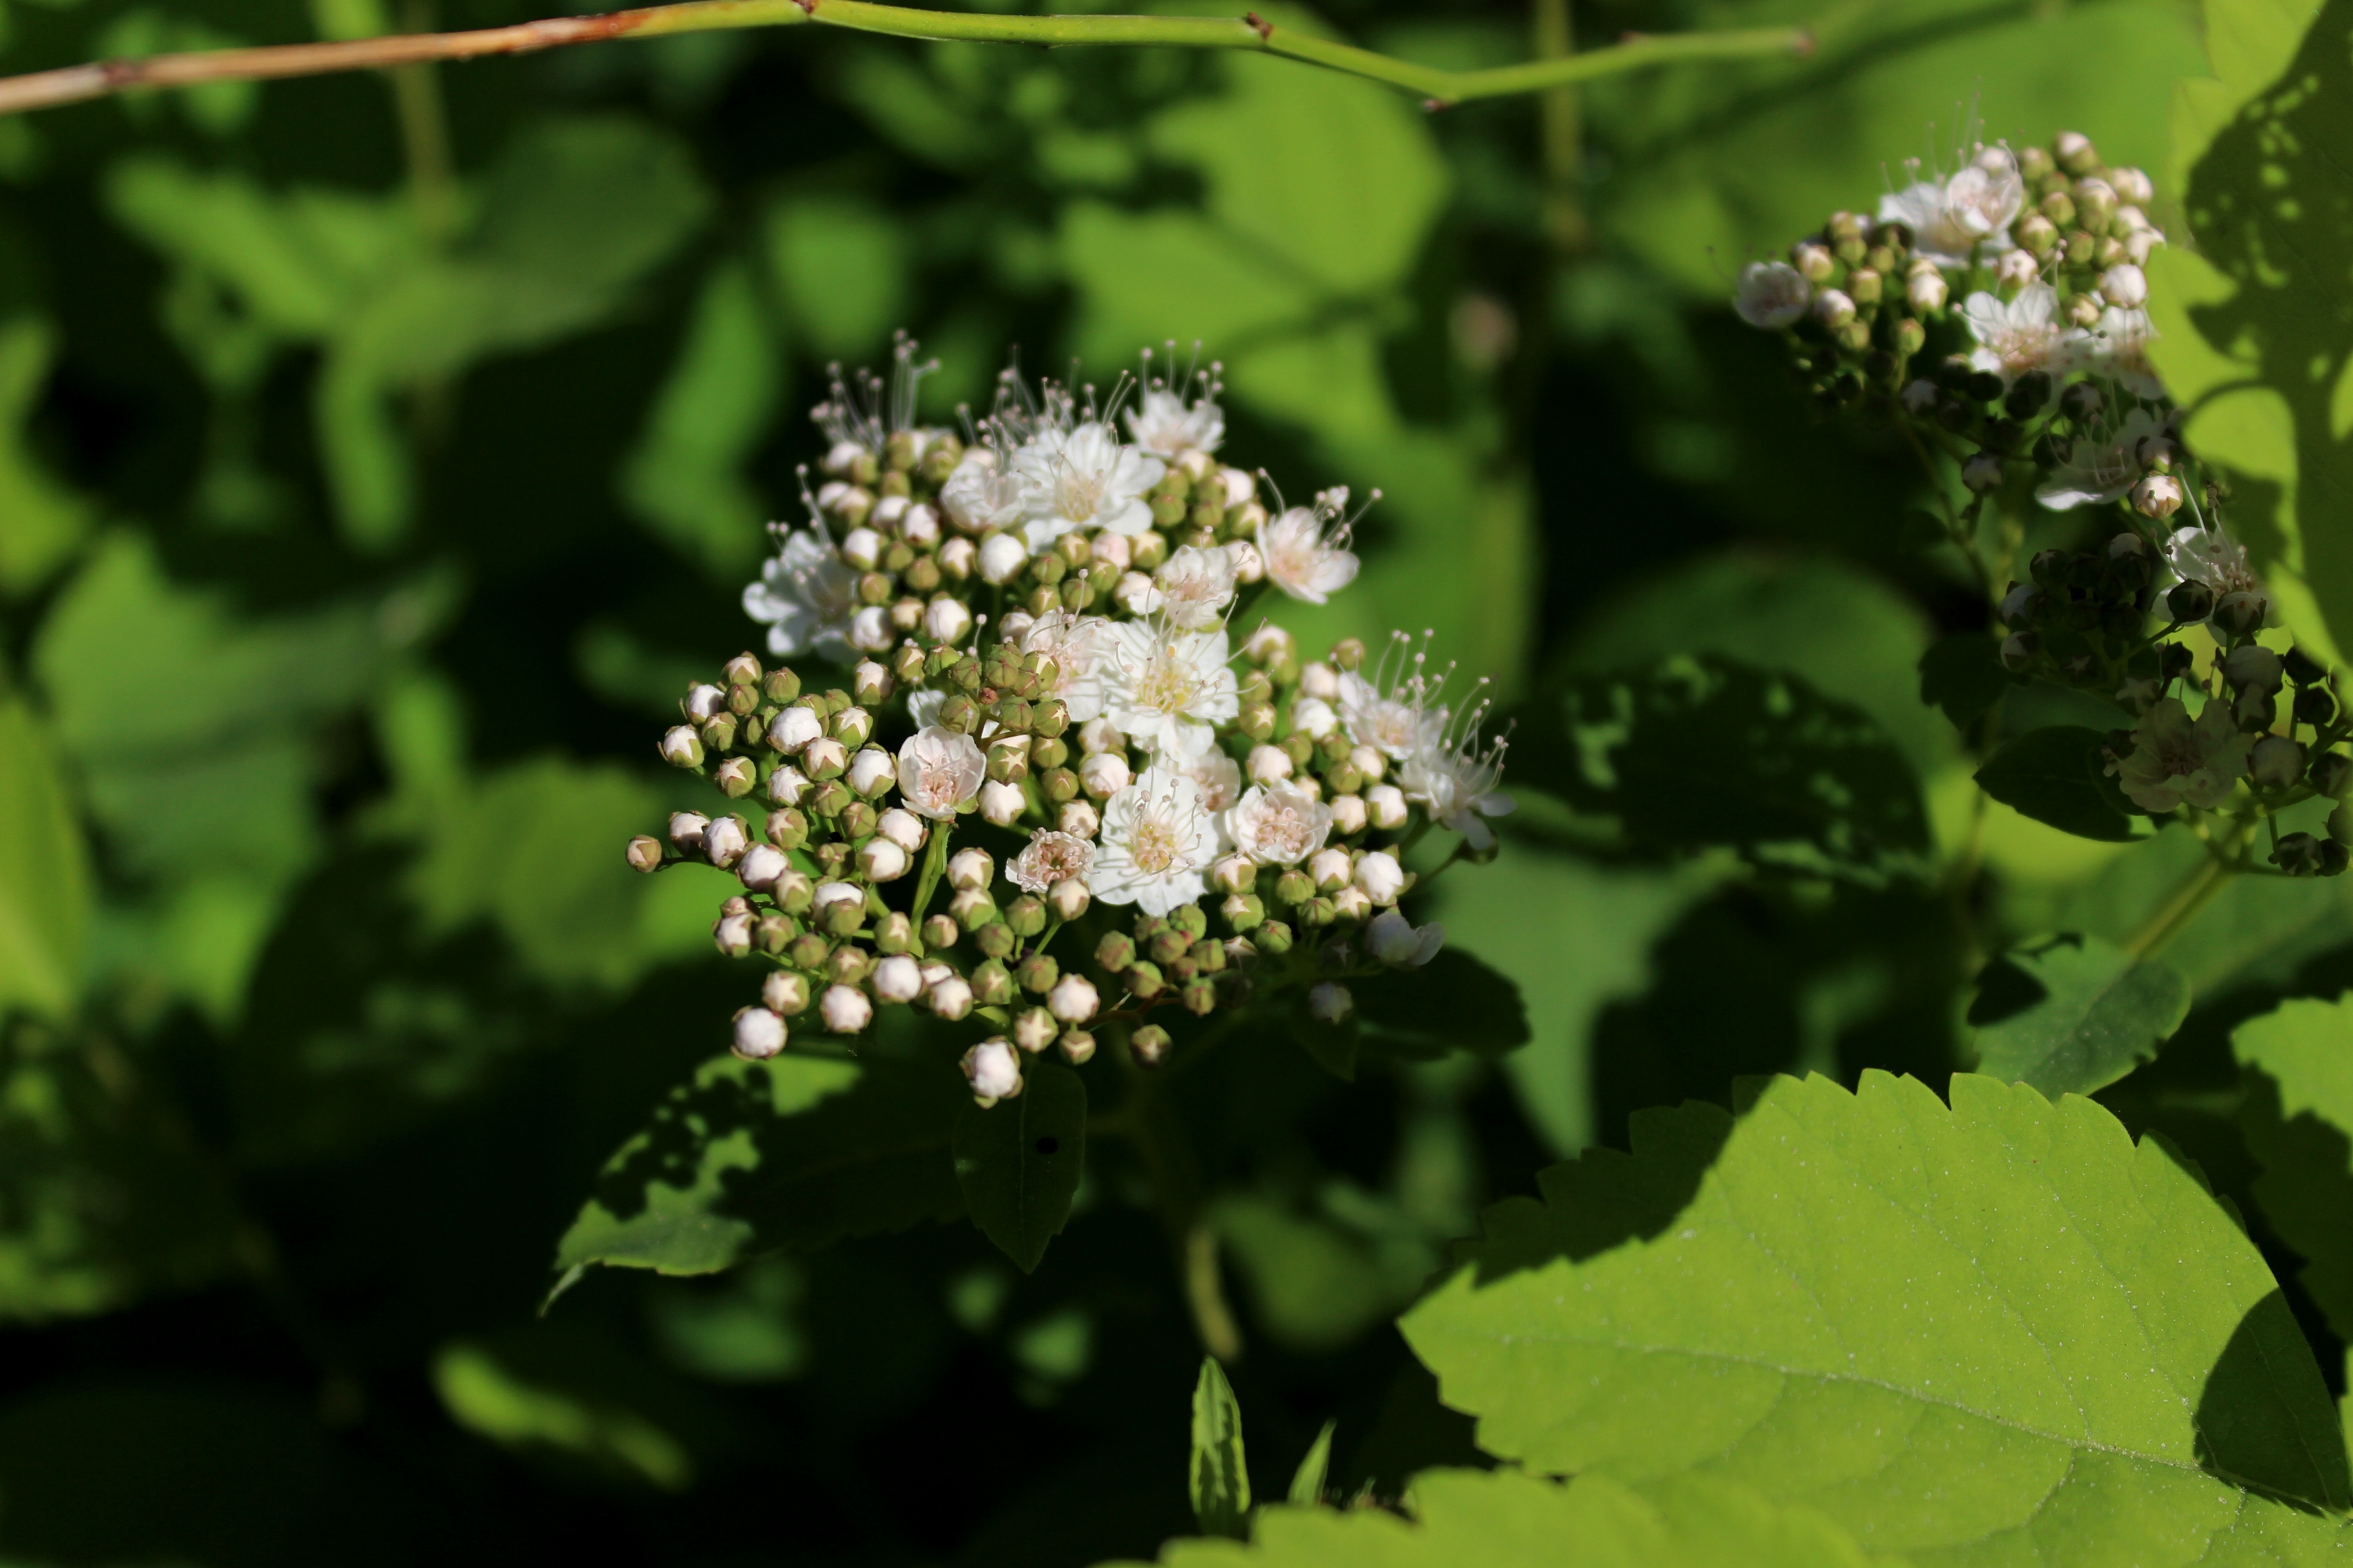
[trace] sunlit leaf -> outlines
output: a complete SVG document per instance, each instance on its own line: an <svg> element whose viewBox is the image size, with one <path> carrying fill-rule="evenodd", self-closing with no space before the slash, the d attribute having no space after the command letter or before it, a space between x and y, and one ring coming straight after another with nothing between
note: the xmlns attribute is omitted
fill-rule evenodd
<svg viewBox="0 0 2353 1568"><path fill-rule="evenodd" d="M1214 1357L1204 1356L1192 1402L1192 1447L1188 1473L1188 1492L1198 1528L1204 1535L1246 1538L1251 1497L1244 1449L1240 1409L1229 1382Z"/></svg>
<svg viewBox="0 0 2353 1568"><path fill-rule="evenodd" d="M2329 1513L2353 1497L2341 1432L2309 1352L2262 1257L2200 1177L2153 1139L2138 1144L2097 1104L1962 1074L1952 1079L1950 1110L1922 1084L1868 1072L1853 1094L1821 1078L1759 1083L1737 1120L1702 1104L1638 1117L1632 1156L1598 1152L1543 1176L1544 1202L1515 1198L1493 1210L1460 1270L1403 1320L1408 1340L1440 1376L1447 1402L1478 1415L1481 1447L1534 1470L1655 1481L1703 1469L1818 1510L1879 1549L1962 1563L2009 1561L2026 1544L2051 1559L2180 1563L2326 1549L2340 1526Z"/></svg>
<svg viewBox="0 0 2353 1568"><path fill-rule="evenodd" d="M723 581L745 580L763 550L766 510L742 475L742 467L775 414L779 394L778 353L745 268L731 262L716 268L706 282L679 355L648 417L644 435L623 466L620 483L632 509L657 534Z"/></svg>
<svg viewBox="0 0 2353 1568"><path fill-rule="evenodd" d="M2231 1037L2233 1051L2247 1072L2248 1092L2240 1112L2240 1123L2262 1171L2253 1187L2264 1218L2304 1260L2298 1279L2340 1337L2353 1335L2353 999L2290 998L2274 1010L2242 1023Z"/></svg>

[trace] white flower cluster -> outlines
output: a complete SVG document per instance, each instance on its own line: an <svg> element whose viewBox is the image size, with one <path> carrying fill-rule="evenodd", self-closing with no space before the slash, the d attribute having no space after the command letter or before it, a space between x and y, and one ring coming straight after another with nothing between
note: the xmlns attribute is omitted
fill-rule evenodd
<svg viewBox="0 0 2353 1568"><path fill-rule="evenodd" d="M790 1017L813 1006L831 1035L866 1029L878 1004L914 1004L947 1019L977 1016L1002 1028L965 1058L973 1093L986 1103L1019 1092L1021 1057L1050 1047L1083 1061L1107 1023L1147 1062L1171 1043L1145 1016L1166 1005L1201 1015L1276 984L1314 983L1319 1016L1342 1006L1346 973L1425 963L1443 939L1396 910L1414 883L1405 854L1431 827L1454 830L1472 856L1492 850L1505 742L1487 740L1483 680L1458 698L1420 644L1398 635L1375 660L1353 638L1306 662L1290 634L1261 621L1238 643L1231 628L1268 592L1321 605L1356 576L1347 490L1268 510L1257 478L1217 459L1225 428L1214 366L1170 384L1151 374L1104 399L1003 376L993 409L958 434L914 424L914 345L902 341L892 383L842 384L815 415L830 440L806 528L791 530L744 601L776 655L855 663L847 689L818 692L747 653L690 696L661 752L763 816L685 815L630 849L645 870L692 858L732 869L744 884L715 931L723 952L765 954L786 978L737 1017L736 1049L756 1058L784 1048ZM1092 955L1093 978L1047 950L1073 923L1064 945ZM1208 933L1211 903L1229 934Z"/></svg>

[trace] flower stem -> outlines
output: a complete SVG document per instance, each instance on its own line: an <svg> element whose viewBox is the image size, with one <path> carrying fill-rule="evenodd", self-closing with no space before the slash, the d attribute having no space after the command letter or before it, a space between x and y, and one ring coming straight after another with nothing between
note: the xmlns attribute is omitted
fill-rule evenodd
<svg viewBox="0 0 2353 1568"><path fill-rule="evenodd" d="M529 52L624 37L809 23L903 37L1069 47L1155 47L1241 50L1298 60L1415 93L1435 109L1477 100L1538 92L1655 67L1700 61L1809 55L1815 31L1806 26L1775 26L1655 36L1632 35L1608 47L1504 67L1456 71L1423 66L1268 23L1256 16L1018 16L929 11L862 0L690 0L684 3L472 30L165 55L99 62L0 79L0 115L100 98L132 89L300 77Z"/></svg>
<svg viewBox="0 0 2353 1568"><path fill-rule="evenodd" d="M944 869L947 858L947 847L953 826L952 820L943 819L938 821L934 828L912 906L911 922L919 929L923 921L929 901Z"/></svg>
<svg viewBox="0 0 2353 1568"><path fill-rule="evenodd" d="M1189 1313L1203 1348L1223 1363L1238 1359L1243 1348L1239 1328L1223 1293L1216 1235L1201 1217L1198 1174L1188 1141L1157 1073L1132 1065L1130 1079L1133 1113L1122 1129L1133 1141L1148 1172Z"/></svg>
<svg viewBox="0 0 2353 1568"><path fill-rule="evenodd" d="M2202 857L2200 863L2157 908L2140 928L2125 944L2125 951L2136 960L2150 958L2179 933L2240 868L2233 861L2217 854Z"/></svg>

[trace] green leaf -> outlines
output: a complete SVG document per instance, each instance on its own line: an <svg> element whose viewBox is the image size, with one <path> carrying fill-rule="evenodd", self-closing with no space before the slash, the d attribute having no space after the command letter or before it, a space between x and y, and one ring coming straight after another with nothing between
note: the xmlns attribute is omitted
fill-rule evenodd
<svg viewBox="0 0 2353 1568"><path fill-rule="evenodd" d="M731 261L715 268L704 287L676 361L650 411L638 444L623 464L620 487L631 509L656 534L723 581L739 582L749 574L763 552L766 510L741 471L775 415L779 396L778 352L745 268Z"/></svg>
<svg viewBox="0 0 2353 1568"><path fill-rule="evenodd" d="M1083 1173L1088 1098L1080 1075L1045 1060L1026 1063L1022 1093L986 1109L968 1101L957 1116L953 1142L955 1175L967 1211L980 1230L1026 1273L1034 1272L1053 1237L1061 1232Z"/></svg>
<svg viewBox="0 0 2353 1568"><path fill-rule="evenodd" d="M83 500L58 483L28 448L24 428L46 385L54 358L55 333L46 321L21 317L0 326L0 594L20 595L38 586L78 549L91 524L90 509Z"/></svg>
<svg viewBox="0 0 2353 1568"><path fill-rule="evenodd" d="M2180 82L2173 103L2174 163L2196 251L2170 247L2151 258L2153 362L2179 399L2192 405L2186 434L2198 450L2242 477L2232 517L2298 637L2329 653L2353 644L2353 447L2344 439L2348 370L2353 367L2353 174L2336 153L2353 137L2353 16L2342 3L2315 6L2232 0L2205 6L2214 79Z"/></svg>
<svg viewBox="0 0 2353 1568"><path fill-rule="evenodd" d="M1561 795L1578 810L1616 816L1633 844L1652 850L1687 850L1713 845L1731 846L1758 864L1875 883L1918 869L1930 845L1926 819L1912 769L1875 722L1857 707L1824 696L1800 677L1755 668L1716 654L1674 658L1637 672L1571 678L1562 688L1532 700L1521 715L1528 731L1514 750L1514 775Z"/></svg>
<svg viewBox="0 0 2353 1568"><path fill-rule="evenodd" d="M903 320L909 279L908 231L898 218L871 202L832 195L810 195L782 201L768 215L765 235L774 288L789 307L794 331L819 355L846 358L876 356L888 348L891 333Z"/></svg>
<svg viewBox="0 0 2353 1568"><path fill-rule="evenodd" d="M1246 1539L1251 1498L1238 1402L1221 1367L1213 1357L1204 1356L1193 1397L1188 1493L1198 1529L1203 1535Z"/></svg>
<svg viewBox="0 0 2353 1568"><path fill-rule="evenodd" d="M1978 770L1975 780L1987 794L2027 816L2082 837L2121 842L2136 837L2126 802L2102 773L2102 732L2083 726L2049 726L2031 731L2009 742Z"/></svg>
<svg viewBox="0 0 2353 1568"><path fill-rule="evenodd" d="M1295 1507L1314 1507L1321 1501L1326 1483L1331 1442L1336 1428L1336 1421L1327 1419L1295 1471L1287 1494L1287 1502Z"/></svg>
<svg viewBox="0 0 2353 1568"><path fill-rule="evenodd" d="M2187 1017L2191 997L2187 978L2162 960L2139 960L2096 939L2073 934L2051 937L1997 957L1980 973L1968 1021L1975 1029L1981 1073L2026 1084L2048 1096L2090 1093L2115 1082L2154 1056Z"/></svg>
<svg viewBox="0 0 2353 1568"><path fill-rule="evenodd" d="M2232 1037L2232 1049L2245 1072L2247 1092L2238 1118L2251 1151L2263 1168L2252 1189L2266 1221L2304 1260L2299 1280L2340 1338L2353 1339L2353 994L2330 1001L2297 997L2239 1026Z"/></svg>
<svg viewBox="0 0 2353 1568"><path fill-rule="evenodd" d="M1996 641L1982 632L1967 631L1951 634L1931 646L1919 660L1919 700L1939 708L1956 727L1966 728L1995 703L2017 680L2000 663Z"/></svg>
<svg viewBox="0 0 2353 1568"><path fill-rule="evenodd" d="M1268 1507L1256 1514L1251 1545L1197 1541L1174 1542L1159 1560L1170 1568L1717 1568L1736 1563L1757 1568L1856 1568L1894 1560L1870 1557L1820 1510L1774 1501L1748 1487L1710 1478L1679 1478L1638 1489L1607 1477L1588 1474L1567 1485L1510 1471L1440 1469L1413 1476L1405 1500L1409 1518L1379 1509Z"/></svg>
<svg viewBox="0 0 2353 1568"><path fill-rule="evenodd" d="M2096 1102L1957 1074L1949 1108L1920 1082L1870 1071L1852 1094L1822 1078L1752 1085L1738 1120L1703 1103L1637 1117L1631 1156L1598 1150L1540 1178L1545 1200L1512 1199L1487 1214L1483 1239L1401 1325L1451 1405L1476 1415L1482 1448L1533 1470L1655 1481L1702 1470L1818 1510L1877 1549L1961 1564L2042 1560L2188 1563L2325 1551L2341 1526L2326 1513L2353 1500L2342 1435L2308 1349L2260 1254L2199 1175L2153 1138L2138 1143Z"/></svg>
<svg viewBox="0 0 2353 1568"><path fill-rule="evenodd" d="M1526 1043L1530 1037L1526 1012L1515 984L1508 978L1462 948L1449 944L1420 968L1388 970L1348 982L1366 1043L1412 1059L1430 1059L1455 1049L1487 1058L1500 1057Z"/></svg>
<svg viewBox="0 0 2353 1568"><path fill-rule="evenodd" d="M21 698L0 694L0 1018L19 1008L54 1019L69 1012L81 989L92 890L87 849L60 777L54 743Z"/></svg>
<svg viewBox="0 0 2353 1568"><path fill-rule="evenodd" d="M764 1064L725 1056L710 1062L659 1108L648 1127L622 1146L599 1176L593 1195L558 1245L556 1270L593 1262L681 1275L712 1272L763 1251L812 1251L841 1238L902 1230L925 1220L946 1221L965 1212L947 1148L956 1111L971 1102L960 1077L944 1065L880 1058L854 1061L805 1054L798 1040L786 1054Z"/></svg>

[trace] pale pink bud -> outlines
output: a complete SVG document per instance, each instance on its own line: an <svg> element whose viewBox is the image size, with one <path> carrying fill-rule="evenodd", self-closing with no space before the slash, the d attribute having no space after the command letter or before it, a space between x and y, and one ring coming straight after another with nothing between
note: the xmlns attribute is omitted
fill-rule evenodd
<svg viewBox="0 0 2353 1568"><path fill-rule="evenodd" d="M659 752L663 760L677 767L689 768L699 766L703 760L704 752L700 734L692 726L679 725L667 731L659 743Z"/></svg>
<svg viewBox="0 0 2353 1568"><path fill-rule="evenodd" d="M811 786L810 782L797 768L779 764L769 775L765 795L770 803L781 806L797 805Z"/></svg>
<svg viewBox="0 0 2353 1568"><path fill-rule="evenodd" d="M882 536L873 528L860 526L852 529L844 535L839 547L839 553L845 563L860 572L871 572L879 564L884 546Z"/></svg>
<svg viewBox="0 0 2353 1568"><path fill-rule="evenodd" d="M1029 552L1025 542L1018 536L1000 532L990 536L980 544L977 563L979 574L986 581L994 584L1002 584L1022 571L1029 560Z"/></svg>
<svg viewBox="0 0 2353 1568"><path fill-rule="evenodd" d="M1049 903L1058 917L1066 921L1074 920L1084 914L1091 904L1092 895L1086 884L1082 879L1074 877L1063 879L1053 885L1048 895Z"/></svg>
<svg viewBox="0 0 2353 1568"><path fill-rule="evenodd" d="M840 1035L860 1033L871 1021L873 1011L871 1000L861 991L845 984L834 984L828 987L820 998L819 1010L826 1027L830 1033Z"/></svg>
<svg viewBox="0 0 2353 1568"><path fill-rule="evenodd" d="M1336 1025L1349 1016L1354 1006L1353 994L1345 984L1327 982L1313 986L1308 994L1308 1005L1312 1016L1321 1022Z"/></svg>
<svg viewBox="0 0 2353 1568"><path fill-rule="evenodd" d="M938 549L936 558L944 574L952 579L961 581L971 576L976 567L977 547L970 538L959 536L950 539Z"/></svg>
<svg viewBox="0 0 2353 1568"><path fill-rule="evenodd" d="M876 964L870 979L875 998L884 1003L900 1004L911 1002L923 991L923 983L919 961L906 954L883 956Z"/></svg>
<svg viewBox="0 0 2353 1568"><path fill-rule="evenodd" d="M692 686L684 702L684 710L687 717L699 725L727 708L727 695L724 689L708 683Z"/></svg>
<svg viewBox="0 0 2353 1568"><path fill-rule="evenodd" d="M1018 786L996 781L987 781L978 791L978 810L985 819L999 826L1010 826L1021 814L1026 806L1025 797Z"/></svg>
<svg viewBox="0 0 2353 1568"><path fill-rule="evenodd" d="M801 752L803 767L812 780L828 780L839 777L847 768L849 758L848 748L840 742L830 737L820 737L808 743Z"/></svg>
<svg viewBox="0 0 2353 1568"><path fill-rule="evenodd" d="M1367 825L1367 814L1365 800L1360 795L1349 794L1335 796L1329 804L1332 809L1334 832L1343 836L1352 835L1360 831Z"/></svg>
<svg viewBox="0 0 2353 1568"><path fill-rule="evenodd" d="M1354 884L1365 892L1374 904L1385 906L1394 904L1404 889L1405 875L1395 856L1384 850L1366 854L1356 864Z"/></svg>
<svg viewBox="0 0 2353 1568"><path fill-rule="evenodd" d="M740 958L748 953L751 948L754 919L747 912L723 915L713 927L714 944L721 953L731 958Z"/></svg>
<svg viewBox="0 0 2353 1568"><path fill-rule="evenodd" d="M1059 1029L1053 1016L1041 1006L1032 1006L1017 1015L1013 1027L1013 1040L1023 1051L1035 1054L1043 1050L1051 1044Z"/></svg>
<svg viewBox="0 0 2353 1568"><path fill-rule="evenodd" d="M1082 786L1089 795L1097 800L1104 800L1129 785L1133 779L1133 773L1124 753L1119 752L1103 752L1084 757L1078 773Z"/></svg>
<svg viewBox="0 0 2353 1568"><path fill-rule="evenodd" d="M993 1037L969 1049L960 1063L976 1100L987 1107L998 1100L1018 1096L1022 1086L1018 1058L1003 1037Z"/></svg>
<svg viewBox="0 0 2353 1568"><path fill-rule="evenodd" d="M808 986L805 976L789 972L776 971L767 974L762 984L762 1002L766 1008L785 1017L796 1016L806 1009L808 1004Z"/></svg>
<svg viewBox="0 0 2353 1568"><path fill-rule="evenodd" d="M951 888L957 890L987 889L995 874L994 863L988 853L976 847L968 847L958 851L949 858L946 874Z"/></svg>
<svg viewBox="0 0 2353 1568"><path fill-rule="evenodd" d="M764 892L773 888L791 868L789 860L783 852L765 842L750 847L738 860L735 869L740 881L750 890Z"/></svg>
<svg viewBox="0 0 2353 1568"><path fill-rule="evenodd" d="M874 882L888 882L905 875L913 863L908 852L894 842L878 836L870 840L858 850L858 860L860 869Z"/></svg>
<svg viewBox="0 0 2353 1568"><path fill-rule="evenodd" d="M710 863L723 869L732 868L745 853L752 845L744 818L729 816L712 823L703 833L703 851Z"/></svg>
<svg viewBox="0 0 2353 1568"><path fill-rule="evenodd" d="M628 843L626 855L628 864L635 869L642 873L651 874L660 868L665 855L661 841L651 837L640 835L633 837Z"/></svg>
<svg viewBox="0 0 2353 1568"><path fill-rule="evenodd" d="M1084 1024L1094 1016L1100 1003L1097 989L1091 981L1079 973L1066 973L1059 979L1049 994L1047 1005L1054 1017L1068 1025Z"/></svg>
<svg viewBox="0 0 2353 1568"><path fill-rule="evenodd" d="M1327 848L1317 853L1309 862L1307 871L1319 892L1331 892L1349 884L1352 879L1354 868L1348 853L1344 849Z"/></svg>
<svg viewBox="0 0 2353 1568"><path fill-rule="evenodd" d="M923 819L912 812L894 806L881 813L877 823L876 832L912 855L922 848L926 841L928 831Z"/></svg>
<svg viewBox="0 0 2353 1568"><path fill-rule="evenodd" d="M1082 800L1072 800L1062 806L1057 824L1059 831L1079 838L1092 839L1100 829L1100 814L1092 803Z"/></svg>
<svg viewBox="0 0 2353 1568"><path fill-rule="evenodd" d="M879 748L870 746L860 750L852 759L847 773L846 781L852 791L863 798L873 799L888 792L897 783L898 764L891 753Z"/></svg>
<svg viewBox="0 0 2353 1568"><path fill-rule="evenodd" d="M1090 756L1100 752L1124 751L1125 742L1124 734L1106 719L1095 718L1086 721L1079 731L1082 753Z"/></svg>
<svg viewBox="0 0 2353 1568"><path fill-rule="evenodd" d="M732 1047L733 1054L744 1059L756 1061L768 1059L780 1053L786 1042L787 1029L785 1019L764 1006L746 1006L733 1015Z"/></svg>
<svg viewBox="0 0 2353 1568"><path fill-rule="evenodd" d="M970 610L957 599L942 596L933 600L925 608L923 622L925 636L935 644L960 644L975 624Z"/></svg>
<svg viewBox="0 0 2353 1568"><path fill-rule="evenodd" d="M1253 784L1272 784L1289 779L1295 770L1289 755L1280 748L1270 744L1260 744L1253 747L1247 758L1245 771Z"/></svg>
<svg viewBox="0 0 2353 1568"><path fill-rule="evenodd" d="M691 812L678 812L671 815L668 822L667 833L672 846L682 853L691 854L701 852L704 835L710 825L709 819L702 814Z"/></svg>
<svg viewBox="0 0 2353 1568"><path fill-rule="evenodd" d="M1131 567L1133 561L1131 542L1124 536L1104 532L1096 535L1092 542L1092 555L1097 562L1106 563L1123 574Z"/></svg>
<svg viewBox="0 0 2353 1568"><path fill-rule="evenodd" d="M953 1021L967 1016L974 1005L974 996L968 982L961 976L952 973L930 985L926 994L927 1005L937 1016Z"/></svg>
<svg viewBox="0 0 2353 1568"><path fill-rule="evenodd" d="M1335 700L1338 695L1338 673L1334 667L1322 661L1313 661L1303 667L1299 689L1303 695L1326 701Z"/></svg>

